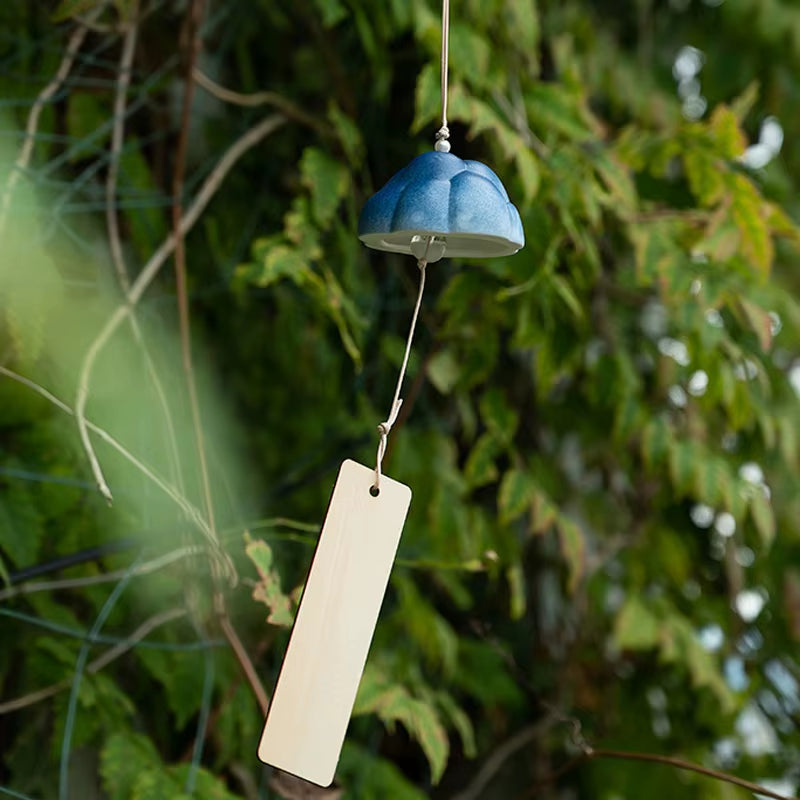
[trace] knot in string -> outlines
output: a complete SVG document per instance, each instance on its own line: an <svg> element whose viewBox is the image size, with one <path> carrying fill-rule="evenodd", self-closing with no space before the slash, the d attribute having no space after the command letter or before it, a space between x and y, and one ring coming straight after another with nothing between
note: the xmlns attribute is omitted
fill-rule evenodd
<svg viewBox="0 0 800 800"><path fill-rule="evenodd" d="M377 429L379 436L376 459L375 476L375 483L373 487L373 494L378 494L380 487L382 462L387 448L389 433L396 422L403 403L400 394L407 367L425 285L428 248L435 237L428 236L424 255L417 261L420 272L420 281L416 303L411 322L403 359L389 415L385 421L378 424Z"/></svg>

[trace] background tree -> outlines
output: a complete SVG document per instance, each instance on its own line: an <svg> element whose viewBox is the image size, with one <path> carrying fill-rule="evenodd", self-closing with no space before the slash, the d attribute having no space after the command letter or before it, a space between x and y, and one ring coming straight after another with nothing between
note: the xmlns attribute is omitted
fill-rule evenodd
<svg viewBox="0 0 800 800"><path fill-rule="evenodd" d="M451 111L453 152L492 164L521 209L528 244L517 256L475 263L441 262L432 267L406 400L386 462L388 473L414 487L414 498L337 777L344 796L356 798L737 798L753 792L682 769L634 760L635 753L672 757L763 784L771 796L792 795L798 784L798 730L800 323L796 192L800 155L790 132L799 128L800 13L788 0L464 1L453 6ZM358 209L373 190L431 142L438 118L439 5L434 2L194 0L7 0L0 8L3 186L0 195L0 436L1 792L15 797L202 798L295 796L299 788L255 764L255 745L336 469L345 456L370 462L400 360L415 289L411 260L365 251L355 236Z"/></svg>

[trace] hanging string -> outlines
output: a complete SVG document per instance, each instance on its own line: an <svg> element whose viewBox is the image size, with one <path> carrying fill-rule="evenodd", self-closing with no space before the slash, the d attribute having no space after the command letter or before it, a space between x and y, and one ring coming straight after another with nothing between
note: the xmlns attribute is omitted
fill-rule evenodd
<svg viewBox="0 0 800 800"><path fill-rule="evenodd" d="M441 81L442 103L442 125L435 135L435 149L440 152L450 152L449 133L447 118L448 92L448 65L449 43L449 0L443 0L442 11L442 37L441 60Z"/></svg>
<svg viewBox="0 0 800 800"><path fill-rule="evenodd" d="M423 256L419 258L417 263L420 270L420 280L417 298L406 343L405 351L396 387L392 404L388 418L376 427L380 436L377 451L375 474L375 482L370 492L375 496L379 493L380 487L382 462L386 451L389 434L398 417L403 401L400 395L406 371L415 330L422 300L425 284L428 248L433 238L428 236L428 245Z"/></svg>

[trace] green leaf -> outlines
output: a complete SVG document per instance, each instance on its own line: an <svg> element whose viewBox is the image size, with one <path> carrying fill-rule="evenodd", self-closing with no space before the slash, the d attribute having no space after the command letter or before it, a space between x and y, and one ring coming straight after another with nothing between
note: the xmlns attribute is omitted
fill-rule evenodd
<svg viewBox="0 0 800 800"><path fill-rule="evenodd" d="M154 680L163 685L166 701L174 716L174 727L181 731L190 719L198 712L204 679L203 658L201 652L175 653L159 650L142 649L137 652L137 656Z"/></svg>
<svg viewBox="0 0 800 800"><path fill-rule="evenodd" d="M465 757L471 759L477 755L477 747L475 739L475 731L470 717L455 701L449 693L439 691L434 699L447 715L461 738L462 746Z"/></svg>
<svg viewBox="0 0 800 800"><path fill-rule="evenodd" d="M700 463L701 456L695 441L676 441L672 440L669 444L669 467L672 484L681 495L690 495L695 489L695 469Z"/></svg>
<svg viewBox="0 0 800 800"><path fill-rule="evenodd" d="M743 154L747 146L747 140L739 125L739 120L734 110L722 104L715 108L709 120L709 125L717 145L722 155L729 160L734 160Z"/></svg>
<svg viewBox="0 0 800 800"><path fill-rule="evenodd" d="M541 176L540 173L539 163L536 157L530 149L522 147L517 150L515 155L515 159L518 172L523 189L523 206L528 206L535 197L539 189Z"/></svg>
<svg viewBox="0 0 800 800"><path fill-rule="evenodd" d="M505 445L509 444L512 440L519 424L519 417L516 411L510 407L502 391L496 388L492 388L484 393L480 401L480 407L481 417L491 434L501 443Z"/></svg>
<svg viewBox="0 0 800 800"><path fill-rule="evenodd" d="M309 147L304 150L300 163L301 181L311 194L312 211L317 224L324 229L330 225L341 201L350 190L350 173L343 165L317 148Z"/></svg>
<svg viewBox="0 0 800 800"><path fill-rule="evenodd" d="M577 523L561 514L557 523L561 550L568 569L568 590L573 594L576 590L585 570L585 555L586 543L582 532Z"/></svg>
<svg viewBox="0 0 800 800"><path fill-rule="evenodd" d="M774 513L771 502L764 492L757 487L752 494L749 505L751 515L757 531L765 548L769 548L775 539L776 531L776 522Z"/></svg>
<svg viewBox="0 0 800 800"><path fill-rule="evenodd" d="M507 16L509 32L521 52L530 55L530 59L535 64L538 60L538 53L540 29L536 3L520 2L516 0L506 0L504 5Z"/></svg>
<svg viewBox="0 0 800 800"><path fill-rule="evenodd" d="M333 125L339 140L351 165L355 168L360 167L363 163L365 155L365 144L361 130L351 117L341 110L337 104L331 101L328 111L328 117Z"/></svg>
<svg viewBox="0 0 800 800"><path fill-rule="evenodd" d="M487 432L482 435L475 444L468 457L464 470L464 475L469 488L476 488L494 482L499 474L495 460L500 453L500 447L495 436Z"/></svg>
<svg viewBox="0 0 800 800"><path fill-rule="evenodd" d="M45 531L44 519L33 494L25 483L18 480L3 488L0 498L0 546L17 567L27 567L34 563Z"/></svg>
<svg viewBox="0 0 800 800"><path fill-rule="evenodd" d="M651 610L635 595L631 595L626 600L616 619L614 629L614 641L621 650L647 650L657 646L660 638L659 634L660 626L659 620Z"/></svg>
<svg viewBox="0 0 800 800"><path fill-rule="evenodd" d="M544 492L537 488L532 492L531 507L531 532L535 534L542 534L548 531L551 526L558 522L560 515L557 507Z"/></svg>
<svg viewBox="0 0 800 800"><path fill-rule="evenodd" d="M774 256L774 247L765 215L767 209L763 200L754 186L745 176L737 174L733 176L731 215L740 233L742 254L762 278L769 274Z"/></svg>
<svg viewBox="0 0 800 800"><path fill-rule="evenodd" d="M441 95L440 78L438 68L430 63L422 68L417 79L415 94L415 116L411 126L411 133L418 133L422 128L433 120L439 115L441 106Z"/></svg>
<svg viewBox="0 0 800 800"><path fill-rule="evenodd" d="M525 579L521 563L514 563L506 569L506 576L508 584L510 596L510 618L513 620L519 620L524 616L527 604Z"/></svg>
<svg viewBox="0 0 800 800"><path fill-rule="evenodd" d="M151 739L141 734L130 732L110 734L100 754L100 772L104 788L109 796L109 800L130 800L134 785L139 775L152 769L162 762Z"/></svg>
<svg viewBox="0 0 800 800"><path fill-rule="evenodd" d="M450 394L457 384L461 370L459 363L451 349L443 349L432 355L427 364L427 377L436 389L441 393L446 395Z"/></svg>
<svg viewBox="0 0 800 800"><path fill-rule="evenodd" d="M429 796L416 788L413 784L394 763L378 756L370 749L362 747L348 739L344 744L337 770L337 774L354 798L361 800L425 800Z"/></svg>
<svg viewBox="0 0 800 800"><path fill-rule="evenodd" d="M760 91L760 86L758 80L753 80L738 97L733 100L730 107L735 117L740 124L746 119L758 99Z"/></svg>
<svg viewBox="0 0 800 800"><path fill-rule="evenodd" d="M641 451L645 464L649 470L653 471L668 455L672 441L672 433L664 419L659 416L650 420L645 427L641 439Z"/></svg>
<svg viewBox="0 0 800 800"><path fill-rule="evenodd" d="M269 239L258 240L254 245L254 257L258 260L252 265L245 265L239 268L237 278L264 288L286 277L296 283L303 283L310 275L310 268L305 258L295 247L288 245L274 237Z"/></svg>
<svg viewBox="0 0 800 800"><path fill-rule="evenodd" d="M561 84L540 82L532 85L525 93L525 103L532 126L548 141L555 131L568 139L580 142L593 137L594 133L587 120L586 113L582 107L580 99L573 94Z"/></svg>
<svg viewBox="0 0 800 800"><path fill-rule="evenodd" d="M767 352L770 350L772 343L772 321L768 312L758 305L742 296L738 298L738 304L750 329L756 334L762 351Z"/></svg>
<svg viewBox="0 0 800 800"><path fill-rule="evenodd" d="M104 0L62 0L50 16L53 22L62 22L66 20L86 13L103 4Z"/></svg>
<svg viewBox="0 0 800 800"><path fill-rule="evenodd" d="M432 705L412 697L406 688L398 684L391 684L386 675L378 668L368 664L362 677L354 707L353 714L375 713L389 728L396 722L400 722L423 749L431 769L432 781L435 785L443 774L449 754L449 743L447 735Z"/></svg>
<svg viewBox="0 0 800 800"><path fill-rule="evenodd" d="M511 469L503 476L498 495L498 508L501 522L507 523L512 521L529 509L536 489L535 483L529 474L523 470Z"/></svg>
<svg viewBox="0 0 800 800"><path fill-rule="evenodd" d="M191 800L182 790L182 785L168 772L164 770L151 770L139 774L134 783L132 792L129 800Z"/></svg>
<svg viewBox="0 0 800 800"><path fill-rule="evenodd" d="M348 16L349 12L346 6L339 0L314 0L314 4L319 13L320 19L324 28L332 28Z"/></svg>
<svg viewBox="0 0 800 800"><path fill-rule="evenodd" d="M290 598L281 589L280 577L274 566L272 550L266 542L260 539L251 539L249 534L245 534L245 552L257 569L259 576L259 580L253 589L252 596L255 601L265 604L269 610L267 621L274 626L291 627L294 617Z"/></svg>
<svg viewBox="0 0 800 800"><path fill-rule="evenodd" d="M486 87L491 62L491 50L490 45L486 38L475 31L471 25L455 22L450 25L450 65L454 75L462 77L477 87Z"/></svg>
<svg viewBox="0 0 800 800"><path fill-rule="evenodd" d="M725 191L725 182L718 161L705 151L698 148L686 150L683 157L686 173L691 190L702 206L707 207L715 205L722 197Z"/></svg>

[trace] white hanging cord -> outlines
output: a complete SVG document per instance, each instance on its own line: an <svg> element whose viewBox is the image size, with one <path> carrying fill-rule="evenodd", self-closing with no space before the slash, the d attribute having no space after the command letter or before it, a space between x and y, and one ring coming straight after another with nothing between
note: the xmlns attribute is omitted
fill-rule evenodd
<svg viewBox="0 0 800 800"><path fill-rule="evenodd" d="M442 37L441 60L441 81L442 103L442 125L435 135L435 150L442 152L450 152L449 133L447 118L448 92L448 64L449 42L449 0L443 0L442 11Z"/></svg>
<svg viewBox="0 0 800 800"><path fill-rule="evenodd" d="M420 280L417 299L411 322L403 359L389 416L386 421L379 424L377 428L380 437L377 450L375 473L375 483L370 492L375 496L379 493L380 487L382 461L386 452L388 436L398 417L403 401L400 395L406 371L415 330L422 300L425 284L428 248L426 248L425 254L417 262L420 272ZM429 247L433 237L428 237L428 247Z"/></svg>

